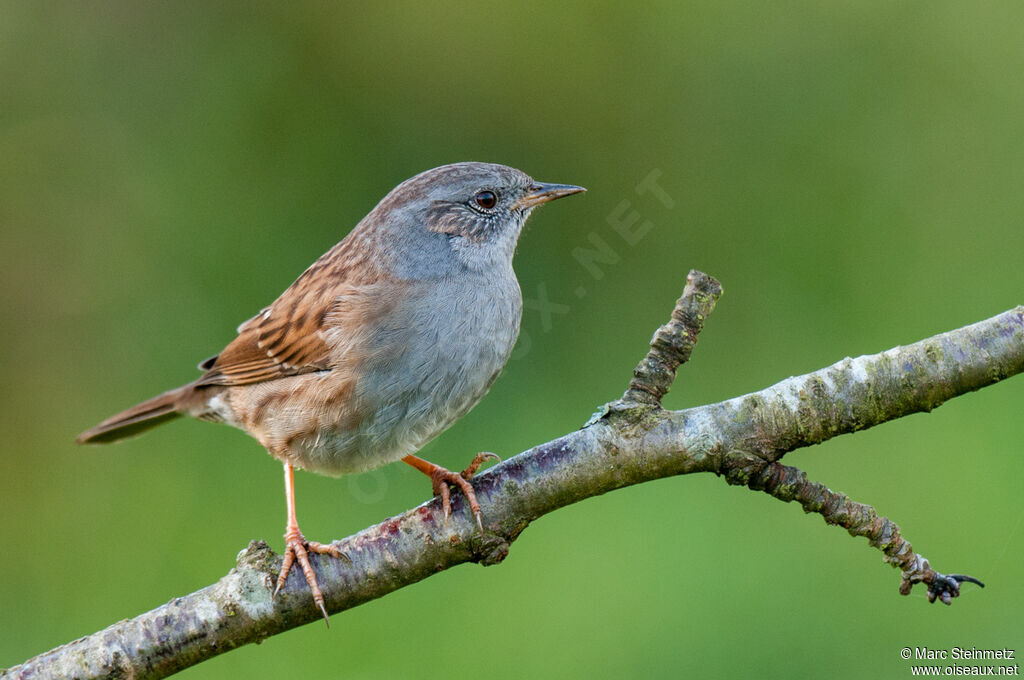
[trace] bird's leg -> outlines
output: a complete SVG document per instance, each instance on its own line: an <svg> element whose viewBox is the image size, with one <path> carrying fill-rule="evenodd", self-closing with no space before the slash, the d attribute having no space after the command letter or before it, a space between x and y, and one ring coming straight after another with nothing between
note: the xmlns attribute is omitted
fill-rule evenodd
<svg viewBox="0 0 1024 680"><path fill-rule="evenodd" d="M462 490L468 501L481 533L483 532L481 509L473 488L469 482L485 460L490 459L501 460L495 453L481 452L476 455L467 468L460 473L456 473L413 455L406 456L402 460L431 478L434 496L441 496L444 515L446 522L451 512L450 490L449 485L456 485Z"/></svg>
<svg viewBox="0 0 1024 680"><path fill-rule="evenodd" d="M286 548L282 567L280 571L273 596L275 597L286 582L289 572L297 560L304 574L316 604L322 613L329 626L329 618L325 607L324 598L318 584L316 576L308 557L309 552L332 555L337 558L348 559L337 547L306 540L300 530L297 522L294 495L294 477L293 466L286 462L284 466L287 511L288 515L286 530L284 536Z"/></svg>

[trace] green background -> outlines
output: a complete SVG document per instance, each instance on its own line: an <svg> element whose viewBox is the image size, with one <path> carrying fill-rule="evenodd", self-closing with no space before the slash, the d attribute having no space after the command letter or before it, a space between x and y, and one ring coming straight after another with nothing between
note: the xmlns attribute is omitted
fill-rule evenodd
<svg viewBox="0 0 1024 680"><path fill-rule="evenodd" d="M181 421L119 446L80 449L75 434L128 405L195 377L193 366L232 339L234 327L272 299L401 180L430 167L459 160L489 160L520 167L539 179L585 185L590 192L538 210L520 241L516 264L524 294L564 305L548 318L526 309L521 349L481 405L423 451L432 460L457 468L479 449L510 455L579 427L597 406L620 395L653 330L665 320L691 267L719 277L727 291L666 403L674 409L729 398L855 355L873 353L986 318L1024 301L1024 5L1018 2L645 3L633 7L544 1L438 7L393 3L0 3L0 329L4 381L0 396L0 666L6 666L216 581L250 539L265 538L280 551L285 512L279 464L231 428ZM908 677L903 646L1021 648L1024 595L1021 424L1024 378L1016 378L919 415L789 455L786 461L891 517L939 570L978 575L989 587L968 587L950 609L896 593L899 577L867 544L771 498L702 475L662 480L580 503L535 522L498 567L462 566L342 615L224 655L186 672L185 677L434 677L450 673L495 677ZM301 527L313 539L340 538L425 500L430 484L410 467L394 465L339 481L301 473L296 480ZM629 246L607 221L623 201L653 224L642 240ZM596 278L571 257L595 234L620 257ZM634 188L654 170L673 206Z"/></svg>

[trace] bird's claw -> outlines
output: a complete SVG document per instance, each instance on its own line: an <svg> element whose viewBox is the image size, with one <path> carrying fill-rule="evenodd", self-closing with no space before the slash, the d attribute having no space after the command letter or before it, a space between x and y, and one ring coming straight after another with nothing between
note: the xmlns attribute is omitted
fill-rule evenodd
<svg viewBox="0 0 1024 680"><path fill-rule="evenodd" d="M434 495L441 498L444 517L446 523L451 513L451 485L458 486L465 496L481 533L483 533L482 514L480 506L474 490L469 481L476 473L485 461L491 459L500 461L500 457L493 453L487 452L482 452L477 454L465 470L460 473L456 473L436 465L430 475Z"/></svg>
<svg viewBox="0 0 1024 680"><path fill-rule="evenodd" d="M282 566L278 576L275 589L272 595L272 599L276 597L278 593L285 585L289 573L296 561L300 566L311 591L315 603L329 626L329 617L326 610L324 597L318 583L315 572L309 559L309 553L327 554L342 559L351 564L351 560L336 546L332 544L323 544L312 541L307 541L297 527L290 527L284 536L285 542L285 552Z"/></svg>
<svg viewBox="0 0 1024 680"><path fill-rule="evenodd" d="M460 474L461 477L466 480L470 480L480 468L484 461L489 460L501 461L501 459L498 455L491 452L479 452L471 462Z"/></svg>

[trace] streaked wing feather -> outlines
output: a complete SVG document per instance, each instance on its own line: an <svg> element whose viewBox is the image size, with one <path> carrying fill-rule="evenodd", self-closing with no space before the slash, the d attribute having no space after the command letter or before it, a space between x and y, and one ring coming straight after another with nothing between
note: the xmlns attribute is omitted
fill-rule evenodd
<svg viewBox="0 0 1024 680"><path fill-rule="evenodd" d="M273 312L260 324L248 327L229 344L199 381L199 385L242 385L328 369L329 350L315 326L289 324L288 332L279 333L277 327L265 328L276 320ZM267 332L275 333L271 341L265 340Z"/></svg>
<svg viewBox="0 0 1024 680"><path fill-rule="evenodd" d="M355 325L388 308L383 289L376 284L381 280L381 269L366 267L362 258L351 256L352 242L347 238L312 265L273 303L239 326L237 337L216 357L200 365L207 371L198 381L198 385L243 385L324 370L331 369L331 349L325 338L324 324L330 315L332 327L337 327L339 319L351 319Z"/></svg>
<svg viewBox="0 0 1024 680"><path fill-rule="evenodd" d="M242 385L331 369L331 348L326 340L325 321L330 315L333 333L350 322L355 328L388 309L398 289L380 286L383 271L379 267L369 266L365 257L359 254L358 245L350 238L343 241L314 262L281 296L239 327L239 334L216 356L200 365L207 373L199 379L198 385ZM354 331L348 338L349 343L356 342L366 335Z"/></svg>
<svg viewBox="0 0 1024 680"><path fill-rule="evenodd" d="M312 267L276 301L240 326L238 336L211 362L204 362L203 366L208 371L199 380L198 385L243 385L322 370L329 369L329 349L320 331L322 321L336 303L331 291L310 284L318 270Z"/></svg>

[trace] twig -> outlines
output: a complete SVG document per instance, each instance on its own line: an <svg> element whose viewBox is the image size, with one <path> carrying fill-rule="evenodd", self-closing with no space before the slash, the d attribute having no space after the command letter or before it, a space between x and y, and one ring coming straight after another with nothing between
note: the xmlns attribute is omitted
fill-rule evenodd
<svg viewBox="0 0 1024 680"><path fill-rule="evenodd" d="M330 613L341 612L466 561L489 565L502 561L516 537L536 518L577 501L640 482L694 472L712 472L785 500L791 500L858 535L863 535L904 573L899 592L907 593L917 581L928 585L930 599L950 600L966 577L939 574L901 537L897 527L871 509L806 478L800 470L777 463L786 452L911 413L933 409L946 400L1024 371L1024 306L982 322L876 355L844 360L832 366L729 401L678 411L665 411L659 406L677 366L688 357L703 319L712 309L721 290L714 279L693 271L669 325L660 330L623 399L606 405L584 428L515 456L474 478L473 483L484 512L485 534L478 533L461 494L453 499L453 515L446 525L437 498L337 543L352 562L312 556ZM160 678L224 652L320 618L304 580L294 575L273 603L270 596L281 559L260 541L240 553L237 566L217 583L151 611L45 653L0 674L4 678Z"/></svg>
<svg viewBox="0 0 1024 680"><path fill-rule="evenodd" d="M689 273L684 291L674 308L669 323L659 328L652 337L650 351L634 370L634 375L629 388L623 396L622 401L659 405L673 383L678 366L687 361L695 346L707 315L711 313L722 293L722 288L718 281L701 272L693 270Z"/></svg>

